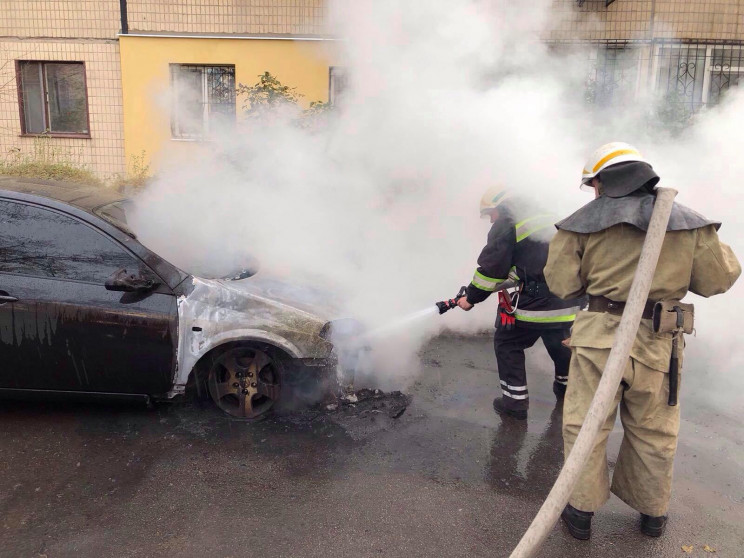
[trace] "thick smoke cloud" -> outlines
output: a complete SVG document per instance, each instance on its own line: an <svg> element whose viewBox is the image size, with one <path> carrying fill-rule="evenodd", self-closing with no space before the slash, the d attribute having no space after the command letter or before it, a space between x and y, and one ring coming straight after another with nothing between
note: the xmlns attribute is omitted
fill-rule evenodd
<svg viewBox="0 0 744 558"><path fill-rule="evenodd" d="M497 182L505 185L562 217L590 200L578 187L578 175L588 153L607 140L637 143L661 175L663 184L680 189L680 201L726 222L721 235L743 255L735 210L744 163L737 134L744 124L744 97L732 95L725 105L707 114L682 138L650 133L643 124L653 101L604 113L587 110L583 95L586 53L553 54L539 38L549 14L547 1L534 2L529 10L513 2L361 0L336 4L332 17L341 40L330 46L342 54L350 85L334 118L326 128L307 130L293 124L295 114L276 118L269 123L244 122L234 131L221 133L197 161L176 159L138 200L134 227L143 241L188 270L209 275L228 273L252 257L261 261L261 272L327 288L344 314L354 316L374 330L450 296L469 281L489 225L478 218L477 205L483 190ZM381 387L403 387L416 374L416 352L424 340L446 326L463 332L491 328L496 300L490 300L469 313L454 310L442 317L430 316L375 339L374 369ZM689 361L702 363L700 351L713 347L725 354L715 367L732 382L741 352L725 332L734 330L739 289L718 302L702 305L698 338L690 342Z"/></svg>

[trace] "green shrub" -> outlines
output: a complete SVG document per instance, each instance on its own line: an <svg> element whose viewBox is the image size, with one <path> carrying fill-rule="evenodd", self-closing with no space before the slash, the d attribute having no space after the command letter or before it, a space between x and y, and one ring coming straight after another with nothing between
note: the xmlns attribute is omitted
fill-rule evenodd
<svg viewBox="0 0 744 558"><path fill-rule="evenodd" d="M146 153L144 150L138 155L133 155L125 175L118 175L113 178L111 182L112 187L123 193L136 192L143 189L149 183L152 178L150 171L150 165L147 159Z"/></svg>
<svg viewBox="0 0 744 558"><path fill-rule="evenodd" d="M32 153L24 153L18 148L11 149L6 155L5 159L0 161L0 174L12 176L27 177L72 182L82 184L99 186L103 184L102 180L98 177L83 164L79 163L80 153L75 154L72 150L61 148L52 144L52 138L45 136L41 136L34 139Z"/></svg>
<svg viewBox="0 0 744 558"><path fill-rule="evenodd" d="M326 125L332 106L329 102L315 101L310 102L309 108L304 110L297 109L299 100L305 96L297 92L297 88L285 85L274 75L267 71L258 76L260 80L251 86L239 83L236 93L238 97L244 97L242 108L246 117L256 119L267 123L284 108L289 107L297 108L296 112L290 112L291 122L300 127L309 129L320 128Z"/></svg>
<svg viewBox="0 0 744 558"><path fill-rule="evenodd" d="M29 161L10 164L0 163L0 174L23 177L29 177L52 180L58 180L83 184L101 186L102 182L97 176L87 169L75 167L65 163L50 163Z"/></svg>

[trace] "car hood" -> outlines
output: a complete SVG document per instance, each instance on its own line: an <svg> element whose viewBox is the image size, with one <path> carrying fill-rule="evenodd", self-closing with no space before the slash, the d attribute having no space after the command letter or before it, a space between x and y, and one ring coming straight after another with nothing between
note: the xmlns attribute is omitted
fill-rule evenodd
<svg viewBox="0 0 744 558"><path fill-rule="evenodd" d="M328 321L342 317L342 312L331 291L297 283L291 283L274 276L262 273L240 280L217 279L213 281L237 296L272 301L280 305L307 313L323 320Z"/></svg>

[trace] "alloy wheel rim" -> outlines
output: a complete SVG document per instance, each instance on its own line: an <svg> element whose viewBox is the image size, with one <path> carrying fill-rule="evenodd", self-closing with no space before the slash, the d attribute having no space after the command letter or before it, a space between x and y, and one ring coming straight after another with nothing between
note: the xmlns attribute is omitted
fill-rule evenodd
<svg viewBox="0 0 744 558"><path fill-rule="evenodd" d="M279 376L270 357L263 351L247 347L228 350L215 360L209 373L208 386L211 397L222 410L235 417L247 419L256 419L265 414L279 398L281 390Z"/></svg>

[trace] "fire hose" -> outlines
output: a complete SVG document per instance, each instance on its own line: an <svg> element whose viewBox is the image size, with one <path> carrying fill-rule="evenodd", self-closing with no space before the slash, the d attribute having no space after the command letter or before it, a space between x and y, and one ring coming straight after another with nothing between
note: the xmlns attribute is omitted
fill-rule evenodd
<svg viewBox="0 0 744 558"><path fill-rule="evenodd" d="M641 320L643 309L647 299L665 235L676 191L670 188L658 188L654 207L626 305L620 321L609 357L593 399L575 443L551 491L526 532L510 556L512 558L528 558L534 556L546 538L564 509L593 448L601 426L605 421L621 380Z"/></svg>

